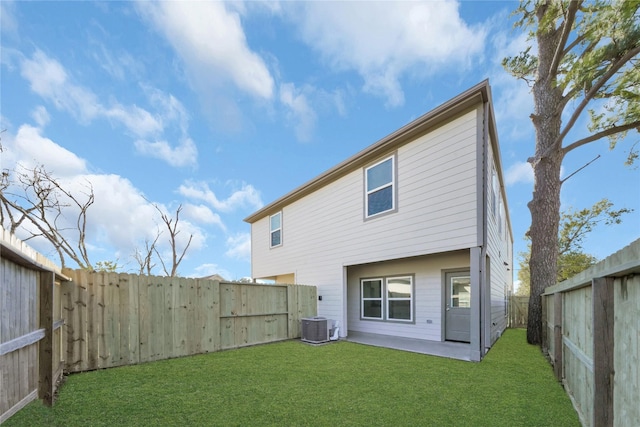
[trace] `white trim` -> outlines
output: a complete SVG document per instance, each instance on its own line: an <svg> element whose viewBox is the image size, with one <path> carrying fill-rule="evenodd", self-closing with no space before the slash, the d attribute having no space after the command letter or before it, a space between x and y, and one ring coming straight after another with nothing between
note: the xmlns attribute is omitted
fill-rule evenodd
<svg viewBox="0 0 640 427"><path fill-rule="evenodd" d="M491 210L494 221L498 215L498 195L499 193L497 172L496 169L495 164L492 165L491 190Z"/></svg>
<svg viewBox="0 0 640 427"><path fill-rule="evenodd" d="M387 277L385 280L386 302L385 306L386 310L386 320L392 321L405 322L414 322L414 290L413 276L406 275L408 276L397 276ZM388 296L389 288L389 281L395 279L409 279L410 289L411 289L409 298L393 298ZM409 319L391 318L389 312L389 302L392 301L407 301L407 299L410 303L410 307L409 311L410 315Z"/></svg>
<svg viewBox="0 0 640 427"><path fill-rule="evenodd" d="M361 319L374 320L385 320L384 304L383 302L384 300L385 282L383 278L367 278L360 280L360 293ZM365 281L369 282L378 281L380 284L380 298L374 298L370 297L366 298L364 296L363 285ZM380 301L380 317L366 317L364 310L364 301Z"/></svg>
<svg viewBox="0 0 640 427"><path fill-rule="evenodd" d="M388 322L393 322L412 323L415 321L414 317L415 305L415 284L413 275L395 275L389 276L369 278L360 278L360 320L372 320ZM411 289L409 298L401 297L403 298L389 297L389 281L396 279L409 279ZM389 305L390 301L410 301L410 319L391 318L389 312ZM364 298L363 285L365 281L379 281L381 294L380 298ZM381 313L380 317L366 317L364 314L364 301L380 301L381 305Z"/></svg>
<svg viewBox="0 0 640 427"><path fill-rule="evenodd" d="M453 308L453 307L458 308L471 308L471 275L450 275L449 291L449 295L447 295L448 301L448 305ZM469 298L470 298L468 307L460 306L460 301L458 298L458 305L454 307L453 300L453 279L468 279L470 288L469 291Z"/></svg>

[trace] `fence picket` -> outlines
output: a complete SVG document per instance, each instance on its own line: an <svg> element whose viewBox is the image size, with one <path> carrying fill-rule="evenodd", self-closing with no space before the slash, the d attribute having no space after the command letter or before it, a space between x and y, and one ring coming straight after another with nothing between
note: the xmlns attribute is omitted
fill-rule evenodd
<svg viewBox="0 0 640 427"><path fill-rule="evenodd" d="M68 272L74 281L63 284L61 298L66 324L66 371L74 372L125 365L209 352L291 338L300 337L300 318L316 315L316 287L295 285L262 285L181 278L153 277L111 273L97 273L78 270Z"/></svg>
<svg viewBox="0 0 640 427"><path fill-rule="evenodd" d="M139 296L139 289L140 277L135 275L127 275L127 290L129 297L129 306L124 308L129 312L129 323L128 327L129 331L129 335L127 359L127 364L135 364L140 363L140 349Z"/></svg>
<svg viewBox="0 0 640 427"><path fill-rule="evenodd" d="M163 332L164 336L165 350L164 357L169 358L184 355L181 350L180 343L183 331L179 330L174 331L174 322L179 324L179 317L181 309L181 302L178 298L181 293L182 282L165 278L162 281L164 297L164 328Z"/></svg>
<svg viewBox="0 0 640 427"><path fill-rule="evenodd" d="M117 363L120 366L129 364L129 359L130 337L129 338L130 329L129 325L130 321L130 313L128 308L130 304L129 298L128 279L128 275L115 275L114 279L114 283L117 283L118 289L119 306L118 307L118 321L117 325L120 338L119 343Z"/></svg>
<svg viewBox="0 0 640 427"><path fill-rule="evenodd" d="M149 290L152 286L151 277L144 276L140 276L138 283L138 296L139 308L138 312L139 316L139 362L142 363L147 362L151 360L150 338L151 334L150 317L150 309Z"/></svg>

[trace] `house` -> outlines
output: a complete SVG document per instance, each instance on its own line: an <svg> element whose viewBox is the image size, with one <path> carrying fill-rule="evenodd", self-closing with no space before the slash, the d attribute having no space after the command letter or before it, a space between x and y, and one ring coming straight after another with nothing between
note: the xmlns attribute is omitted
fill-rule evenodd
<svg viewBox="0 0 640 427"><path fill-rule="evenodd" d="M220 275L218 274L214 274L204 277L200 278L203 280L212 280L220 282L226 282L227 280Z"/></svg>
<svg viewBox="0 0 640 427"><path fill-rule="evenodd" d="M513 244L489 82L485 81L464 92L247 217L245 221L251 224L252 276L257 279L270 279L278 283L314 284L318 287L318 315L340 321L342 337L361 333L442 343L446 341L466 343L467 360L479 361L506 328L507 290L512 287Z"/></svg>

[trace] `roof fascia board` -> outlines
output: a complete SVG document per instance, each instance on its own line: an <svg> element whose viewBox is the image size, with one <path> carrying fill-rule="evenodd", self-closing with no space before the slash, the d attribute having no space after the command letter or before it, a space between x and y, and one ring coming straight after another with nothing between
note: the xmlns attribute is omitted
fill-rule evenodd
<svg viewBox="0 0 640 427"><path fill-rule="evenodd" d="M264 207L244 219L245 222L252 223L275 212L324 186L361 167L378 157L409 142L419 136L425 134L429 131L442 125L448 120L470 109L474 106L490 100L490 90L488 80L487 79L446 102L368 147L362 150L344 161ZM495 137L495 129L491 129L491 134ZM495 127L492 120L491 128Z"/></svg>

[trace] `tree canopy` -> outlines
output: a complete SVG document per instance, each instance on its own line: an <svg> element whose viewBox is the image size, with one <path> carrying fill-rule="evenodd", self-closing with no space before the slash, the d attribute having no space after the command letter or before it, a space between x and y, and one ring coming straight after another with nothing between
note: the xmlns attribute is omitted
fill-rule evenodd
<svg viewBox="0 0 640 427"><path fill-rule="evenodd" d="M623 214L633 211L626 208L613 210L613 203L606 199L602 199L590 208L586 208L576 211L570 209L562 213L558 241L558 260L556 281L560 282L568 279L596 263L598 259L594 256L584 252L583 243L586 237L599 225L608 226L621 223ZM527 251L520 253L518 277L520 282L517 295L529 295L530 279L529 261L531 248L529 243Z"/></svg>

